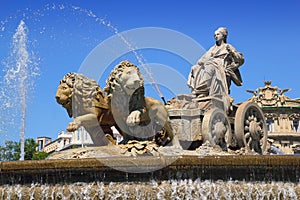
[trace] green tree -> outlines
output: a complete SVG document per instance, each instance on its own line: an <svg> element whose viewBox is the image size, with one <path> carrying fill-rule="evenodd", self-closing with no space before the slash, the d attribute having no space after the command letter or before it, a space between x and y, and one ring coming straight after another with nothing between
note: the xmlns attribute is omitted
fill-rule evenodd
<svg viewBox="0 0 300 200"><path fill-rule="evenodd" d="M37 144L34 139L26 139L25 141L25 145L24 152L25 150L25 155L24 159L27 160L32 160L33 156L37 151L36 150L38 145Z"/></svg>
<svg viewBox="0 0 300 200"><path fill-rule="evenodd" d="M0 146L0 161L8 161L12 160L13 157L12 152L6 145L4 146Z"/></svg>
<svg viewBox="0 0 300 200"><path fill-rule="evenodd" d="M19 160L21 151L20 148L20 142L10 141L6 141L5 144L5 146L0 146L0 161L8 161ZM35 140L31 138L25 140L25 148L24 146L25 155L24 159L27 160L32 160L34 155L37 153L36 148L38 146L35 141Z"/></svg>
<svg viewBox="0 0 300 200"><path fill-rule="evenodd" d="M39 152L35 152L37 153L33 154L32 160L43 160L47 158L49 154L45 152L41 151Z"/></svg>
<svg viewBox="0 0 300 200"><path fill-rule="evenodd" d="M20 150L20 146L17 142L11 141L6 141L5 144L5 146L0 146L0 161L7 161L18 160L19 156L20 158L20 153L18 153Z"/></svg>

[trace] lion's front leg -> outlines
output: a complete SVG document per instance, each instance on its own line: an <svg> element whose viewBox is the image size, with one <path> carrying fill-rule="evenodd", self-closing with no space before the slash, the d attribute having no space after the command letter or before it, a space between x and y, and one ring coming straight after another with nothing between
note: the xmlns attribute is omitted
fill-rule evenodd
<svg viewBox="0 0 300 200"><path fill-rule="evenodd" d="M68 124L67 129L68 132L72 132L78 130L78 129L81 125L81 121L75 118L73 121Z"/></svg>
<svg viewBox="0 0 300 200"><path fill-rule="evenodd" d="M136 111L132 111L127 118L126 123L129 126L134 126L139 124L141 120L141 114L142 112L138 110L134 110Z"/></svg>
<svg viewBox="0 0 300 200"><path fill-rule="evenodd" d="M98 125L98 122L96 114L90 113L88 114L87 114L75 117L73 121L69 123L68 128L67 126L67 131L72 132L76 130L81 126L87 127L88 126L94 126Z"/></svg>

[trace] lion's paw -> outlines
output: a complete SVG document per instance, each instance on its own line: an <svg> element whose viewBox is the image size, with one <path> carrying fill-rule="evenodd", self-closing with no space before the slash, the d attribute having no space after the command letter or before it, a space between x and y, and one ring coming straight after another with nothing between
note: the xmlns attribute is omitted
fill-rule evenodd
<svg viewBox="0 0 300 200"><path fill-rule="evenodd" d="M126 122L128 126L134 126L139 124L140 123L141 113L140 111L136 110L132 112L131 112L127 118Z"/></svg>
<svg viewBox="0 0 300 200"><path fill-rule="evenodd" d="M73 121L74 122L70 122L67 128L67 131L72 132L78 129L79 128L79 124Z"/></svg>

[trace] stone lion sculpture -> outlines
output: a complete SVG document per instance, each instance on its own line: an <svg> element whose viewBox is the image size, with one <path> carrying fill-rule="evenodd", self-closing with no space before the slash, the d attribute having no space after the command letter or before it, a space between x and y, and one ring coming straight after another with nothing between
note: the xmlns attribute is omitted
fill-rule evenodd
<svg viewBox="0 0 300 200"><path fill-rule="evenodd" d="M170 125L169 126L168 112L163 104L158 100L144 96L144 80L137 66L127 61L123 61L112 70L109 77L106 82L106 86L104 90L108 95L109 104L116 123L123 133L124 141L125 143L130 140L150 140L154 139L157 144L161 145L165 145L172 141L173 137L172 131Z"/></svg>
<svg viewBox="0 0 300 200"><path fill-rule="evenodd" d="M73 73L68 73L61 79L56 94L56 99L58 104L60 104L67 110L69 117L74 117L73 121L68 124L67 131L71 132L77 130L81 126L85 127L85 129L89 132L92 139L95 145L107 145L110 141L106 138L112 139L112 132L110 128L111 126L116 125L108 105L107 97L96 82L92 80L81 74Z"/></svg>
<svg viewBox="0 0 300 200"><path fill-rule="evenodd" d="M115 126L122 135L124 139L122 143L126 143L130 140L153 140L159 145L165 145L172 141L173 137L168 118L168 113L165 107L160 101L150 98L144 96L144 83L143 78L137 67L128 61L123 61L112 70L106 84L103 92L97 82L81 74L73 73L66 74L60 82L56 94L57 103L63 106L67 110L69 117L74 117L74 121L70 122L67 128L68 131L75 131L82 125L89 133L95 145L106 145L113 141L112 132L110 127Z"/></svg>

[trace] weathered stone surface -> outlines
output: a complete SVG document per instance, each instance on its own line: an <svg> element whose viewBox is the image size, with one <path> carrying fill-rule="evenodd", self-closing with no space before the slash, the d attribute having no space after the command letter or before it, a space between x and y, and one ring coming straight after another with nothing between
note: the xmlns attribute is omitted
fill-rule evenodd
<svg viewBox="0 0 300 200"><path fill-rule="evenodd" d="M81 74L73 73L67 73L60 82L60 84L57 89L56 96L57 103L62 105L67 111L70 117L74 117L74 119L67 127L67 131L73 131L77 130L80 126L84 126L89 133L94 144L97 145L107 145L111 142L105 137L105 134L113 135L110 127L115 125L115 122L109 108L107 97L104 94L97 82Z"/></svg>
<svg viewBox="0 0 300 200"><path fill-rule="evenodd" d="M284 94L292 89L288 89L290 88L281 89L276 86L271 86L272 81L266 81L264 82L265 86L263 87L257 88L255 91L251 90L245 90L248 92L253 94L253 96L247 101L251 101L256 103L260 106L262 107L273 106L284 107L282 106L289 107L299 107L300 105L300 100L298 99L292 99Z"/></svg>
<svg viewBox="0 0 300 200"><path fill-rule="evenodd" d="M215 31L214 36L217 43L209 49L199 60L196 65L192 66L188 79L188 85L192 90L192 94L201 97L206 96L223 95L227 95L230 93L230 89L231 81L235 83L238 87L242 85L242 79L238 68L244 63L244 58L242 54L236 51L236 49L231 45L227 43L227 38L228 32L226 28L220 27Z"/></svg>
<svg viewBox="0 0 300 200"><path fill-rule="evenodd" d="M197 155L187 156L181 155L179 156L167 156L163 157L159 156L125 157L105 158L73 159L35 161L11 162L4 162L0 163L0 179L1 185L8 184L25 184L40 183L40 184L88 182L99 181L106 183L111 182L125 182L130 181L147 182L151 180L169 180L173 179L180 180L188 179L215 180L234 180L257 181L280 181L299 182L300 174L300 156L257 156L253 155L243 156L238 155L236 156L201 156ZM152 171L141 173L131 173L121 170L131 168L133 172L139 167L143 167L157 169Z"/></svg>
<svg viewBox="0 0 300 200"><path fill-rule="evenodd" d="M264 81L264 87L260 87L255 90L245 90L254 95L247 101L257 103L261 107L267 122L268 132L268 138L273 140L272 143L272 148L274 149L274 153L284 154L299 154L299 150L300 142L300 133L299 123L300 117L300 99L292 99L285 95L285 93L291 90L288 88L284 89L271 85L272 81Z"/></svg>
<svg viewBox="0 0 300 200"><path fill-rule="evenodd" d="M121 61L112 71L108 78L106 87L102 91L98 84L93 80L81 74L73 73L69 73L63 77L57 90L56 95L57 102L63 106L67 111L70 117L74 117L74 119L67 127L67 131L75 131L82 125L89 133L95 145L104 146L115 142L111 140L112 132L110 127L115 126L124 139L122 143L126 143L130 140L143 140L154 141L159 145L166 145L173 140L173 134L168 122L168 113L164 105L158 100L144 96L144 83L142 75L139 71L138 67L127 61Z"/></svg>
<svg viewBox="0 0 300 200"><path fill-rule="evenodd" d="M107 78L105 90L108 96L110 108L119 129L122 133L124 139L123 143L126 143L130 140L155 140L158 145L165 145L173 140L173 135L168 122L168 112L162 103L155 99L149 97L145 97L144 88L144 81L142 75L139 70L139 68L129 61L123 61L112 70L109 77Z"/></svg>

